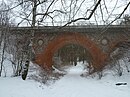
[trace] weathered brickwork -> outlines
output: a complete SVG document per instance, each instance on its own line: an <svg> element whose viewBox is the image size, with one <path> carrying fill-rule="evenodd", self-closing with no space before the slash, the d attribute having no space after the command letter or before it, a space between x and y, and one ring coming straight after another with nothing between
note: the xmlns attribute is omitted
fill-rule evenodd
<svg viewBox="0 0 130 97"><path fill-rule="evenodd" d="M27 34L27 36L22 36L25 38L28 36L32 36L31 35L32 30L34 34L30 39L32 38L33 44L32 46L35 53L35 55L34 53L35 58L34 62L45 68L51 69L53 62L52 57L53 57L55 52L67 44L77 44L87 49L91 55L93 59L92 63L94 68L99 69L100 69L105 66L105 62L109 56L109 54L116 44L120 42L126 41L130 41L130 26L118 26L114 25L116 26L111 26L104 28L106 26L83 26L85 27L78 26L74 26L61 28L57 27L41 27L33 29L25 27L23 28L12 28L12 32L23 32L20 34Z"/></svg>

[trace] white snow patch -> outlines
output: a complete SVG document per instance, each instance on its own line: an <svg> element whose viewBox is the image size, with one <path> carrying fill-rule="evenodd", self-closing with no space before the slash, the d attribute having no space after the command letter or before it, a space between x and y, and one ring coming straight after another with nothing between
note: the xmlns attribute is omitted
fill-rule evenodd
<svg viewBox="0 0 130 97"><path fill-rule="evenodd" d="M42 88L39 87L39 83L29 80L25 81L20 78L14 77L16 78L12 77L7 77L5 78L0 78L0 97L43 97L40 95L43 95Z"/></svg>
<svg viewBox="0 0 130 97"><path fill-rule="evenodd" d="M65 70L68 72L65 76L55 82L55 83L48 86L37 82L32 80L27 79L27 80L24 81L20 78L22 77L1 77L0 80L0 97L130 97L130 73L122 74L124 75L120 77L111 75L112 74L107 75L100 80L95 78L87 77L88 78L82 77L80 75L85 72L84 67L82 63L78 63L78 65L77 66L73 66ZM125 82L128 84L126 85L118 86L114 85L118 82Z"/></svg>

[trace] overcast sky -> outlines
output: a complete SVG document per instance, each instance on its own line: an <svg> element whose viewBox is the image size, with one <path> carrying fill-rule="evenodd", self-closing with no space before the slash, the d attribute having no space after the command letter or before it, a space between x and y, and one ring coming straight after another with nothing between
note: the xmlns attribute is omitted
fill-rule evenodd
<svg viewBox="0 0 130 97"><path fill-rule="evenodd" d="M123 11L126 6L129 1L130 3L130 0L106 0L102 0L101 2L102 8L102 12L103 12L102 14L100 9L99 5L98 8L95 12L95 14L90 18L92 19L85 21L79 21L73 24L77 24L82 22L87 23L91 22L92 23L97 23L94 21L97 21L99 25L100 24L104 24L103 19L105 22L109 22L113 20L114 20L115 17ZM85 11L90 9L91 10L94 8L94 3L93 1L95 0L78 0L77 4L75 9L76 9L75 11L74 11L69 14L69 13L65 15L59 14L60 13L51 14L52 17L56 17L54 18L54 22L59 22L54 24L57 25L62 25L65 23L58 23L60 22L69 21L70 17L71 19L75 19L81 17L88 17L91 12L91 11L88 11L86 14ZM20 13L23 11L19 6L18 8L14 9L12 13L12 16L11 16L13 20L15 20L16 23L20 22L22 20L17 16L20 16L24 18L22 15L24 13ZM49 11L51 11L55 9L63 9L63 5L61 4L61 0L57 0L57 2L51 7ZM12 7L16 5L15 0L3 0L4 1L10 5ZM51 20L48 16L48 19L47 17L45 21L44 19L44 25L51 25L49 24L51 24L52 18ZM70 1L72 0L65 0L66 2L66 6L70 6ZM126 10L125 14L129 14L130 12L130 7ZM25 26L26 26L27 22L25 21L20 25ZM44 6L42 6L42 8L41 7L41 5L38 9L39 13L41 11L39 10L43 9ZM104 5L104 2L103 1L105 1L105 2L107 9L107 11ZM71 11L69 9L65 9L69 12ZM73 13L76 13L76 14L73 18ZM78 9L81 4L81 8L79 10ZM73 9L74 7L75 6L70 7ZM51 22L49 23L47 23L45 24L45 22ZM76 12L77 9L78 10L79 11L77 12ZM75 0L72 1L75 2ZM117 22L118 21L114 22L117 23ZM103 18L102 16L103 13ZM2 0L0 0L1 2ZM47 7L47 4L46 5ZM30 18L31 20L31 17Z"/></svg>

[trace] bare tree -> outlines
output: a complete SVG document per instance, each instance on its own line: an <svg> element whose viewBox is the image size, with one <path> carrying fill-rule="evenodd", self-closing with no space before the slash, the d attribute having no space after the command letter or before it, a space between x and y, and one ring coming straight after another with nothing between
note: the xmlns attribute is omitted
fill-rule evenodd
<svg viewBox="0 0 130 97"><path fill-rule="evenodd" d="M14 4L11 5L13 6L9 9L7 10L13 10L14 12L14 16L21 18L21 21L17 24L20 25L20 24L23 25L22 23L26 23L28 25L32 26L32 27L40 25L49 25L48 22L52 24L50 25L55 25L59 24L61 26L66 26L79 21L79 22L82 21L82 20L87 22L88 20L88 23L94 21L97 23L95 24L103 24L110 25L114 23L117 20L121 18L124 13L125 15L126 9L127 11L130 4L130 2L126 2L118 0L114 1L104 0L15 0ZM121 12L117 14L118 10L121 10ZM111 3L111 9L110 6L109 6ZM3 11L8 11L6 10L5 10ZM116 11L117 9L117 13ZM98 21L97 19L98 17ZM123 4L125 5L122 5ZM103 23L100 23L101 22Z"/></svg>
<svg viewBox="0 0 130 97"><path fill-rule="evenodd" d="M128 62L130 58L130 42L121 42L117 44L115 48L110 54L110 59L108 63L110 65L107 65L111 67L109 68L113 68L119 76L122 76L122 74L125 67L125 69L128 73L130 70L129 71L130 66ZM121 62L122 60L123 62L124 63Z"/></svg>
<svg viewBox="0 0 130 97"><path fill-rule="evenodd" d="M55 26L59 25L63 27L70 25L76 24L76 23L81 21L81 24L83 23L82 21L84 21L87 25L91 23L92 21L96 21L97 26L99 24L105 24L106 26L107 27L112 24L116 22L115 21L119 19L123 16L130 5L130 2L122 3L125 5L121 5L119 2L119 0L114 0L110 2L109 0L15 0L11 2L12 1L8 0L11 6L7 8L1 10L0 12L5 13L9 11L12 11L10 15L13 18L18 18L18 20L16 20L17 26L24 26L22 25L30 26L33 28L35 28L37 26L51 25ZM31 49L30 45L27 45L28 51L25 55L27 55L27 59L26 61L30 60L31 53ZM19 62L23 60L23 53L16 53L21 56L17 56L17 60L19 60L17 64L19 64ZM28 41L33 41L34 33L33 29L30 37L28 37ZM124 6L121 8L121 12L114 16L114 19L113 16L120 7L120 6ZM110 4L114 4L113 5L110 9L109 6ZM1 40L0 40L1 43L3 41ZM17 49L20 47L16 47ZM18 65L16 66L20 66L22 65ZM3 35L2 33L1 36ZM22 51L17 51L20 52ZM19 20L20 18L20 22ZM101 19L101 23L100 22Z"/></svg>
<svg viewBox="0 0 130 97"><path fill-rule="evenodd" d="M130 25L130 15L126 14L125 16L124 14L123 20L119 23L122 25Z"/></svg>
<svg viewBox="0 0 130 97"><path fill-rule="evenodd" d="M5 51L7 44L8 39L7 38L9 34L8 35L9 29L9 14L8 16L9 12L8 11L4 12L0 11L0 31L1 29L0 34L0 55L1 53L0 58L0 77L1 75L3 70L5 70L3 63L5 59ZM4 1L2 1L2 3L0 5L1 10L8 8L8 7ZM5 29L6 27L6 31Z"/></svg>

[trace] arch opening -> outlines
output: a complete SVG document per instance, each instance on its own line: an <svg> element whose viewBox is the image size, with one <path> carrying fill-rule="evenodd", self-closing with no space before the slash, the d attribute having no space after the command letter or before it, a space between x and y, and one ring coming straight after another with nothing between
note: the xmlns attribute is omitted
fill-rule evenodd
<svg viewBox="0 0 130 97"><path fill-rule="evenodd" d="M71 66L76 66L78 64L83 65L84 69L88 70L90 73L90 68L91 70L93 69L91 65L92 61L93 60L91 55L87 49L83 47L78 44L67 44L61 48L54 53L53 60L53 66L58 69L61 70L65 69L63 68L67 69L65 68Z"/></svg>
<svg viewBox="0 0 130 97"><path fill-rule="evenodd" d="M106 58L106 54L102 52L98 46L90 39L84 35L77 33L64 33L66 34L59 35L56 37L50 42L49 42L47 46L41 54L36 55L36 57L35 62L44 68L49 68L47 69L51 70L53 63L53 57L55 53L56 52L61 48L68 44L75 44L79 45L84 48L87 49L87 50L90 54L92 58L92 64L95 70L101 69L104 65L105 64L103 64Z"/></svg>

